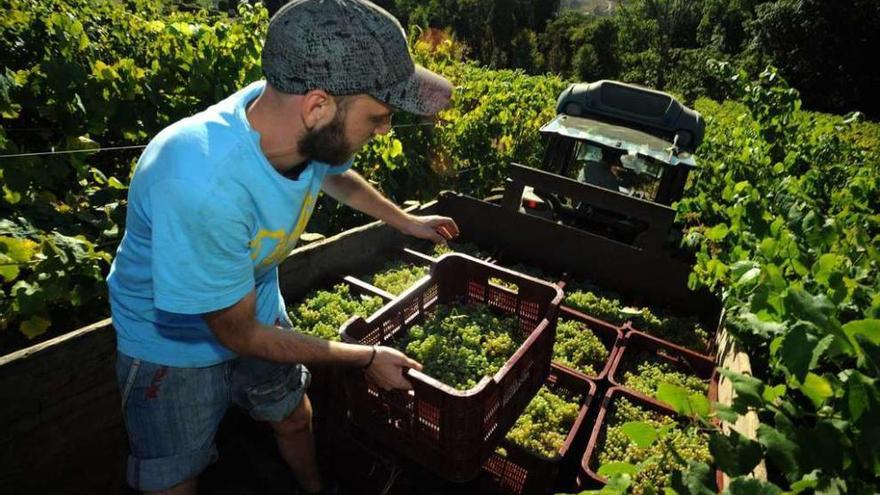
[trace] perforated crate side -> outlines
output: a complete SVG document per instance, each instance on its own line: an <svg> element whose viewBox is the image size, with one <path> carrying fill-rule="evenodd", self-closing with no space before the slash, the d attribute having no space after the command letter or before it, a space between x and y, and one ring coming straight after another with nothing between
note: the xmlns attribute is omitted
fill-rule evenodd
<svg viewBox="0 0 880 495"><path fill-rule="evenodd" d="M546 381L547 386L557 390L561 389L578 398L580 406L578 415L557 455L552 457L547 457L527 450L504 439L501 444L508 455L503 456L494 451L483 467L484 473L481 478L481 486L485 491L507 495L528 495L548 493L555 485L557 475L564 464L577 462L576 442L583 437L584 429L591 427L586 421L588 413L591 409L597 387L594 382L563 367L554 365Z"/></svg>
<svg viewBox="0 0 880 495"><path fill-rule="evenodd" d="M433 312L438 303L483 303L501 312L517 315L522 329L529 335L525 342L493 377L485 377L469 391L459 391L417 371L409 370L406 375L414 387L411 393L381 391L366 382L362 373L351 369L345 378L352 420L392 451L404 455L449 480L464 481L475 477L501 435L505 434L543 382L549 371L555 330L555 321L563 292L556 286L464 255L455 253L444 255L432 268L431 275L406 291L367 320L355 317L344 326L343 337L348 342L390 344ZM489 278L498 278L519 287L517 293L489 283Z"/></svg>

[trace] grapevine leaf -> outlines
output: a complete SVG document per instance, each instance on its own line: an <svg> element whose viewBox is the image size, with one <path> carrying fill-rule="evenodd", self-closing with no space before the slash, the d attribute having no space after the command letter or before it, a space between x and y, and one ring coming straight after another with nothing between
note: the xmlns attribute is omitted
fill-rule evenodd
<svg viewBox="0 0 880 495"><path fill-rule="evenodd" d="M671 477L671 487L676 493L692 495L716 495L717 491L710 467L706 464L700 462L688 461L687 469L680 471L675 471Z"/></svg>
<svg viewBox="0 0 880 495"><path fill-rule="evenodd" d="M750 407L760 407L763 403L763 394L764 384L758 379L751 376L745 375L726 369L722 369L718 371L725 377L731 381L736 394L733 403L734 408L739 412L743 412Z"/></svg>
<svg viewBox="0 0 880 495"><path fill-rule="evenodd" d="M790 314L815 325L823 331L836 336L836 343L842 351L851 352L852 348L851 342L838 323L834 318L835 307L824 295L814 296L800 289L790 288L783 299L785 308Z"/></svg>
<svg viewBox="0 0 880 495"><path fill-rule="evenodd" d="M806 375L806 377L801 387L801 391L812 400L814 404L817 408L821 406L824 401L833 395L833 391L830 382L821 376L811 372Z"/></svg>
<svg viewBox="0 0 880 495"><path fill-rule="evenodd" d="M796 442L800 445L808 445L814 452L821 452L821 455L810 456L808 462L801 460L801 467L806 468L807 463L826 472L836 472L843 467L845 453L850 452L851 444L842 430L848 427L848 423L840 421L823 420L818 421L814 428L799 428L796 433Z"/></svg>
<svg viewBox="0 0 880 495"><path fill-rule="evenodd" d="M727 493L731 495L777 495L782 493L781 489L774 485L755 478L749 478L739 477L731 480Z"/></svg>
<svg viewBox="0 0 880 495"><path fill-rule="evenodd" d="M860 335L876 344L880 344L880 319L863 319L859 320L851 321L843 325L843 330L849 338L855 340L856 335Z"/></svg>
<svg viewBox="0 0 880 495"><path fill-rule="evenodd" d="M736 430L731 429L728 436L717 432L712 433L709 440L709 449L718 467L731 476L745 475L751 472L758 464L762 457L762 450L760 444L739 434Z"/></svg>
<svg viewBox="0 0 880 495"><path fill-rule="evenodd" d="M679 386L668 383L661 383L658 388L657 399L670 405L677 412L689 416L707 417L710 411L710 407L708 399L701 394L697 393L690 394L687 389Z"/></svg>
<svg viewBox="0 0 880 495"><path fill-rule="evenodd" d="M740 415L731 407L725 404L719 403L715 403L713 404L715 416L728 423L733 423L737 421Z"/></svg>
<svg viewBox="0 0 880 495"><path fill-rule="evenodd" d="M784 336L779 353L780 362L799 382L803 382L808 372L815 368L821 355L831 343L834 337L829 335L820 340L808 332L806 324L798 324Z"/></svg>
<svg viewBox="0 0 880 495"><path fill-rule="evenodd" d="M627 474L633 477L637 475L639 471L637 467L629 462L609 462L604 464L598 469L597 474L606 478L609 478L618 474Z"/></svg>
<svg viewBox="0 0 880 495"><path fill-rule="evenodd" d="M812 268L812 272L815 279L824 285L828 285L830 280L834 273L836 267L844 263L845 258L836 254L823 254L814 264Z"/></svg>
<svg viewBox="0 0 880 495"><path fill-rule="evenodd" d="M715 241L719 241L723 239L728 235L729 229L727 225L723 223L721 223L709 229L706 233L706 237L710 240Z"/></svg>
<svg viewBox="0 0 880 495"><path fill-rule="evenodd" d="M46 332L50 325L50 321L39 316L33 316L20 324L20 330L27 338L32 339Z"/></svg>
<svg viewBox="0 0 880 495"><path fill-rule="evenodd" d="M633 421L622 424L622 431L626 434L628 438L641 448L648 448L657 440L658 436L657 432L654 427L647 423L638 421Z"/></svg>
<svg viewBox="0 0 880 495"><path fill-rule="evenodd" d="M847 388L844 397L853 421L857 421L869 407L869 392L875 389L875 380L869 378L855 370L849 377L847 381Z"/></svg>
<svg viewBox="0 0 880 495"><path fill-rule="evenodd" d="M790 479L799 477L801 475L798 460L800 453L800 449L799 445L782 433L767 424L761 424L758 428L757 436L758 440L767 450L767 456L781 472L786 473Z"/></svg>
<svg viewBox="0 0 880 495"><path fill-rule="evenodd" d="M790 487L793 494L798 494L806 490L816 488L818 485L818 480L815 470L814 472L806 474L802 479L792 483Z"/></svg>

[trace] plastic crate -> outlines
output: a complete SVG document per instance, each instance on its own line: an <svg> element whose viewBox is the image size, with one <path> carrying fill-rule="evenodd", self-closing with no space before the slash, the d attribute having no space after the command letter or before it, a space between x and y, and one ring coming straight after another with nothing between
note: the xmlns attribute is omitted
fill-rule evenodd
<svg viewBox="0 0 880 495"><path fill-rule="evenodd" d="M717 387L718 383L715 363L710 359L687 349L647 334L631 329L626 335L615 358L608 376L612 385L624 388L636 395L649 399L654 399L627 387L622 381L623 364L636 353L644 351L669 363L678 370L697 376L708 384L707 396L712 400L717 399Z"/></svg>
<svg viewBox="0 0 880 495"><path fill-rule="evenodd" d="M556 286L458 253L441 256L431 270L431 275L409 289L368 319L354 317L341 330L344 341L372 345L393 345L394 341L435 311L438 303L485 304L497 312L515 315L527 339L494 376L484 378L471 390L459 391L416 370L407 370L407 377L414 387L411 392L383 391L366 381L362 372L350 369L346 374L345 384L352 422L371 434L390 451L420 464L449 481L467 481L477 476L483 463L543 383L549 372L559 305L563 297L562 290ZM514 291L488 283L494 278L517 285L518 290Z"/></svg>
<svg viewBox="0 0 880 495"><path fill-rule="evenodd" d="M680 344L673 343L660 337L656 336L632 318L623 324L624 332L635 331L654 337L675 346L703 356L710 359L714 359L717 349L716 337L718 330L721 326L720 320L711 324L704 318L698 319L699 324L708 332L708 340L706 346L701 348L693 349L685 347Z"/></svg>
<svg viewBox="0 0 880 495"><path fill-rule="evenodd" d="M605 431L607 426L605 421L613 402L619 398L625 398L637 406L672 417L680 417L675 411L658 401L619 387L612 387L606 393L603 399L586 449L582 457L578 482L579 488L584 490L599 487L607 483L607 479L596 473L599 468L598 460L599 446L604 440ZM721 470L716 470L716 484L721 487Z"/></svg>
<svg viewBox="0 0 880 495"><path fill-rule="evenodd" d="M609 374L619 351L619 347L623 339L623 332L620 327L615 326L607 322L589 316L579 311L562 305L559 312L559 318L565 320L573 320L586 324L602 342L609 351L608 359L597 375L593 376L585 374L580 371L556 362L554 364L581 376L597 381L604 380Z"/></svg>
<svg viewBox="0 0 880 495"><path fill-rule="evenodd" d="M344 402L345 397L343 389L341 367L323 364L311 364L307 366L311 376L311 381L307 391L313 410L313 414L317 417L335 417L344 415L345 411ZM344 277L344 283L349 286L351 295L358 296L381 297L386 304L393 296L352 277Z"/></svg>
<svg viewBox="0 0 880 495"><path fill-rule="evenodd" d="M557 475L564 464L570 462L575 452L575 442L582 437L581 431L589 426L586 421L587 414L596 392L596 384L582 375L563 367L554 364L545 384L551 389L564 391L573 397L577 397L581 406L578 415L557 455L551 458L532 452L504 439L501 445L506 450L507 456L494 452L482 467L484 472L481 478L481 486L488 492L519 495L542 494L547 493L554 486Z"/></svg>

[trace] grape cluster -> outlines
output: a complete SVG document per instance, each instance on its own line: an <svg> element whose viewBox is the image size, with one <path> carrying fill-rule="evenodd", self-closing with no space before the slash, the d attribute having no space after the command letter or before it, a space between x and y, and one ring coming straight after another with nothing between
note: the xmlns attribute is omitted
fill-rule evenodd
<svg viewBox="0 0 880 495"><path fill-rule="evenodd" d="M567 294L566 305L589 315L617 325L630 321L635 328L681 346L699 352L705 352L709 342L709 335L695 316L683 317L677 317L665 310L646 307L633 307L625 306L616 294L609 292L602 292L584 289L582 285L575 285L573 290Z"/></svg>
<svg viewBox="0 0 880 495"><path fill-rule="evenodd" d="M575 398L570 397L562 390L555 391L543 386L527 406L507 435L507 440L525 449L549 458L554 458L558 456L568 434L573 426L579 412L580 407Z"/></svg>
<svg viewBox="0 0 880 495"><path fill-rule="evenodd" d="M666 311L647 308L640 308L638 312L632 319L632 325L637 329L697 352L705 352L709 342L709 334L702 327L696 317L679 317L671 315Z"/></svg>
<svg viewBox="0 0 880 495"><path fill-rule="evenodd" d="M615 299L600 296L591 291L574 291L567 294L565 304L570 307L589 315L616 325L620 325L626 322L627 318L621 310L622 308L620 301Z"/></svg>
<svg viewBox="0 0 880 495"><path fill-rule="evenodd" d="M585 323L574 320L564 320L560 318L557 325L556 339L553 350L553 361L591 376L596 376L603 367L609 356L609 351L604 344Z"/></svg>
<svg viewBox="0 0 880 495"><path fill-rule="evenodd" d="M384 301L379 297L358 296L351 294L349 285L344 284L336 284L331 291L321 290L311 292L298 306L289 306L287 310L294 329L302 333L333 341L339 341L338 328L353 315L367 317L382 307Z"/></svg>
<svg viewBox="0 0 880 495"><path fill-rule="evenodd" d="M465 242L463 243L449 242L445 245L441 244L435 244L432 249L431 256L438 257L445 254L455 252L466 254L479 259L486 259L490 257L489 253L482 250L474 244Z"/></svg>
<svg viewBox="0 0 880 495"><path fill-rule="evenodd" d="M428 274L430 268L401 261L392 261L384 266L379 273L375 274L370 281L372 285L388 292L392 294L397 295L403 292L423 277Z"/></svg>
<svg viewBox="0 0 880 495"><path fill-rule="evenodd" d="M510 315L498 316L485 305L438 304L436 311L424 324L412 326L396 346L423 365L423 372L448 385L460 390L466 390L476 385L483 376L490 376L497 372L519 347L525 339L516 318Z"/></svg>
<svg viewBox="0 0 880 495"><path fill-rule="evenodd" d="M632 354L628 352L623 355L627 358L621 363L622 379L621 384L651 397L655 397L660 383L669 383L685 389L691 394L696 393L704 395L708 392L708 386L704 380L692 374L678 370L674 365L651 352L642 351Z"/></svg>
<svg viewBox="0 0 880 495"><path fill-rule="evenodd" d="M606 417L605 439L601 444L597 458L599 465L612 462L627 462L634 465L645 462L640 472L633 480L630 493L637 495L657 493L659 487L667 486L671 472L687 467L677 461L674 451L683 458L700 462L712 462L708 447L708 435L695 426L687 423L681 423L669 416L637 406L624 398L617 398L612 405L611 414ZM630 421L641 421L649 424L656 429L671 427L669 431L647 448L641 448L631 441L622 429L622 425Z"/></svg>

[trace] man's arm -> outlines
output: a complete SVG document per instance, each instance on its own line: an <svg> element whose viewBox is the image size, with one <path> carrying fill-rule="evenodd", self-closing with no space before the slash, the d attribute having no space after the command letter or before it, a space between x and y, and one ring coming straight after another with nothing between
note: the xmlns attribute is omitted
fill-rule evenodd
<svg viewBox="0 0 880 495"><path fill-rule="evenodd" d="M351 169L341 174L326 176L321 188L334 199L384 222L406 234L440 243L458 236L459 230L456 224L451 218L439 216L415 216L407 213L383 196L359 174Z"/></svg>
<svg viewBox="0 0 880 495"><path fill-rule="evenodd" d="M339 342L332 342L293 331L260 323L255 319L256 293L252 291L237 303L225 309L206 314L204 318L215 335L222 344L240 355L251 356L274 362L312 364L330 364L354 366L366 366L373 354L373 347ZM410 389L412 385L402 376L406 368L421 369L421 365L398 351L388 347L376 346L375 357L366 372L368 378L383 389Z"/></svg>

